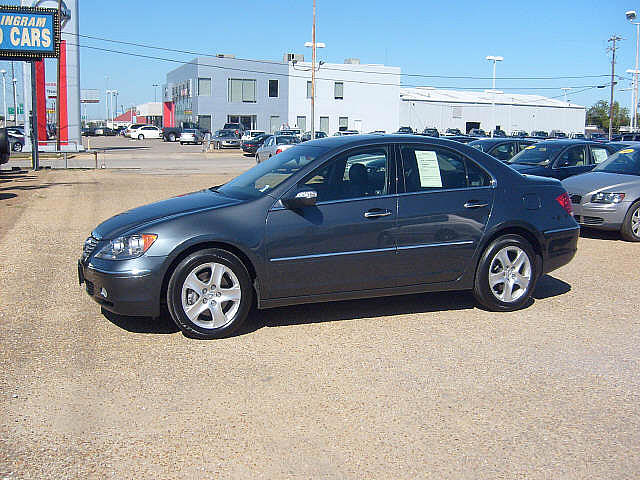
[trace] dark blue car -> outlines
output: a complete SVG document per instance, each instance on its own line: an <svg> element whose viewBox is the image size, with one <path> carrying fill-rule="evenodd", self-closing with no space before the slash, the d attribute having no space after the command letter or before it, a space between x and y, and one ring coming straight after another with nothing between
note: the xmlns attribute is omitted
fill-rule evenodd
<svg viewBox="0 0 640 480"><path fill-rule="evenodd" d="M589 172L599 163L603 162L608 156L616 151L615 147L601 143L581 140L547 140L530 145L508 161L509 165L518 172L524 174L555 178L561 180L577 174Z"/></svg>
<svg viewBox="0 0 640 480"><path fill-rule="evenodd" d="M558 180L523 176L494 158L459 142L411 135L360 135L308 141L285 150L223 185L143 206L113 217L98 225L87 239L78 266L79 279L89 295L105 309L125 315L159 316L165 304L173 320L188 335L203 338L218 338L232 334L243 323L254 303L259 309L293 304L445 290L472 290L477 301L490 310L509 311L527 306L539 277L571 261L576 251L579 228L571 213L571 200Z"/></svg>

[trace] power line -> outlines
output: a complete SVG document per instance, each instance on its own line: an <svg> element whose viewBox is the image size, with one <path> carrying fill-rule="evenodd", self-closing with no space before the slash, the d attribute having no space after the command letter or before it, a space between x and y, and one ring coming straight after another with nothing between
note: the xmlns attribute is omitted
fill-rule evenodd
<svg viewBox="0 0 640 480"><path fill-rule="evenodd" d="M212 57L217 57L217 54L213 54L206 52L202 52L170 48L136 42L130 42L83 34L77 34L78 37L119 44L164 51L189 55ZM528 77L496 77L497 80L558 80L575 79L598 78L607 77L609 74L596 74L594 75L572 75L550 76ZM424 74L400 73L401 76L420 78L447 79L490 80L494 77L444 75ZM343 71L347 71L363 73L374 73L382 75L399 75L396 73L379 71L337 68L333 68L328 66L323 66L323 70ZM284 62L253 59L238 58L234 57L235 60L239 60L247 62L275 65L288 65ZM71 35L76 36L76 34L64 32L63 35ZM85 47L89 46L81 45Z"/></svg>
<svg viewBox="0 0 640 480"><path fill-rule="evenodd" d="M238 68L202 63L197 60L187 61L163 57L148 55L137 53L73 43L68 44L88 49L155 60L184 65L198 65L223 70L237 71L243 73L251 73L294 78L306 79L309 77L302 75L292 75L288 73L272 72L258 70ZM335 78L317 77L318 80L333 81L338 81L348 83L386 86L409 87L423 87L424 85L389 83L359 80L352 80L341 78ZM557 87L501 87L502 90L557 90ZM433 88L455 90L475 90L482 89L482 87L433 86ZM586 88L597 88L597 85L582 85L570 87L575 89Z"/></svg>

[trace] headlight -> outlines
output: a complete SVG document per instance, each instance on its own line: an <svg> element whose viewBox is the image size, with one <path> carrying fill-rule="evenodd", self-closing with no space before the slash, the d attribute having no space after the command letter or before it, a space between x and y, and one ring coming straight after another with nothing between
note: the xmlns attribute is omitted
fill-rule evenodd
<svg viewBox="0 0 640 480"><path fill-rule="evenodd" d="M591 200L592 203L619 204L625 197L625 193L618 193L600 192L592 195Z"/></svg>
<svg viewBox="0 0 640 480"><path fill-rule="evenodd" d="M119 237L110 241L107 245L103 246L94 257L113 260L124 260L136 258L144 254L157 239L157 235L153 234L138 234L129 236Z"/></svg>

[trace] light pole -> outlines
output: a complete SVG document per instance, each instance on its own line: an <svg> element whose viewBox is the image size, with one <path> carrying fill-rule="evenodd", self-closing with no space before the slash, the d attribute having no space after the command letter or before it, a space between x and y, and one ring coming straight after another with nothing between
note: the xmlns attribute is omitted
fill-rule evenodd
<svg viewBox="0 0 640 480"><path fill-rule="evenodd" d="M631 105L633 105L634 93L633 82L632 80L631 87L629 88L623 88L619 90L620 92L631 91ZM632 117L630 120L630 127L632 130L633 119Z"/></svg>
<svg viewBox="0 0 640 480"><path fill-rule="evenodd" d="M493 123L492 132L491 136L493 137L496 129L495 107L496 79L496 66L497 62L505 60L502 56L493 56L489 55L491 56L486 56L486 60L493 62L492 98L492 109Z"/></svg>
<svg viewBox="0 0 640 480"><path fill-rule="evenodd" d="M638 92L638 78L639 60L640 38L640 22L634 21L637 17L637 14L635 10L626 11L626 18L634 25L636 25L636 55L634 77L633 95L632 96L633 100L632 121L632 130L637 129L637 114Z"/></svg>
<svg viewBox="0 0 640 480"><path fill-rule="evenodd" d="M109 103L110 97L111 99L111 105L113 105L113 101L112 96L114 94L115 90L106 90L106 99L105 97L106 103L106 117L105 126L108 127L108 123L110 119L111 115L111 107L110 109Z"/></svg>
<svg viewBox="0 0 640 480"><path fill-rule="evenodd" d="M566 105L563 108L563 130L568 130L567 127L567 120ZM563 93L564 99L564 103L566 104L567 102L567 92L571 90L573 88L569 87L562 87L561 89Z"/></svg>
<svg viewBox="0 0 640 480"><path fill-rule="evenodd" d="M152 85L154 88L154 103L157 102L157 88L161 87L160 86L159 84L155 83Z"/></svg>
<svg viewBox="0 0 640 480"><path fill-rule="evenodd" d="M111 109L112 127L113 129L113 123L115 119L117 116L117 102L118 94L119 94L118 90L112 90ZM114 96L115 98L115 107L114 104Z"/></svg>
<svg viewBox="0 0 640 480"><path fill-rule="evenodd" d="M4 127L8 126L7 125L7 113L6 92L6 75L7 71L3 69L0 72L2 74L3 90L3 101L4 123Z"/></svg>
<svg viewBox="0 0 640 480"><path fill-rule="evenodd" d="M633 75L631 92L632 90L631 101L631 108L630 112L631 118L631 127L632 131L637 129L637 102L638 104L637 95L637 85L638 75L640 71L632 69L627 69L626 73Z"/></svg>
<svg viewBox="0 0 640 480"><path fill-rule="evenodd" d="M312 47L312 72L311 95L311 140L315 139L315 82L316 48L325 48L325 44L316 42L316 1L313 0L313 14L312 37L312 42L305 42L305 47Z"/></svg>

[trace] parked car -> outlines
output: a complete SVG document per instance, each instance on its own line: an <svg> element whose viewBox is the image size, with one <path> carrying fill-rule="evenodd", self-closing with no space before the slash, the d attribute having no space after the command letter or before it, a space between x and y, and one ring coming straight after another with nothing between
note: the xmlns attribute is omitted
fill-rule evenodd
<svg viewBox="0 0 640 480"><path fill-rule="evenodd" d="M95 136L95 128L89 127L85 127L87 128L82 128L81 133L82 136Z"/></svg>
<svg viewBox="0 0 640 480"><path fill-rule="evenodd" d="M447 140L450 140L455 141L461 143L469 143L473 141L479 139L476 137L464 135L459 135L461 136L451 136L443 137Z"/></svg>
<svg viewBox="0 0 640 480"><path fill-rule="evenodd" d="M246 140L242 140L241 147L244 153L255 154L257 150L270 135L264 134Z"/></svg>
<svg viewBox="0 0 640 480"><path fill-rule="evenodd" d="M573 139L586 139L586 137L584 133L576 132L570 134L570 138Z"/></svg>
<svg viewBox="0 0 640 480"><path fill-rule="evenodd" d="M609 138L607 134L601 133L591 133L589 137L590 140L603 143L609 141Z"/></svg>
<svg viewBox="0 0 640 480"><path fill-rule="evenodd" d="M138 129L144 126L146 126L146 124L142 124L136 123L137 124L133 124L129 125L125 131L124 136L130 138L136 138L135 135Z"/></svg>
<svg viewBox="0 0 640 480"><path fill-rule="evenodd" d="M422 135L432 137L438 138L440 136L438 130L435 128L425 128L422 133Z"/></svg>
<svg viewBox="0 0 640 480"><path fill-rule="evenodd" d="M358 135L359 133L359 131L355 130L341 130L343 131L338 131L333 134L333 136L339 136Z"/></svg>
<svg viewBox="0 0 640 480"><path fill-rule="evenodd" d="M261 136L266 134L266 132L262 130L245 130L245 131L241 138L242 141L249 140L259 136Z"/></svg>
<svg viewBox="0 0 640 480"><path fill-rule="evenodd" d="M233 123L229 122L231 123L225 123L222 129L223 130L234 130L236 135L237 135L239 139L244 133L245 129L244 125L240 123Z"/></svg>
<svg viewBox="0 0 640 480"><path fill-rule="evenodd" d="M211 141L214 149L231 148L239 148L241 145L241 141L237 134L235 130L223 130L225 129L216 131L212 137Z"/></svg>
<svg viewBox="0 0 640 480"><path fill-rule="evenodd" d="M139 207L101 222L86 240L77 267L79 279L90 296L106 310L119 314L159 317L163 302L177 326L190 337L219 338L236 332L254 304L260 309L303 303L446 290L472 290L478 303L493 311L512 311L528 306L539 277L570 262L576 253L579 232L567 193L558 180L524 176L495 159L465 145L439 139L405 135L372 135L315 140L292 147L251 169L226 184Z"/></svg>
<svg viewBox="0 0 640 480"><path fill-rule="evenodd" d="M265 139L262 145L257 149L255 157L257 163L264 161L300 143L299 137L288 135L273 135Z"/></svg>
<svg viewBox="0 0 640 480"><path fill-rule="evenodd" d="M162 131L158 127L146 125L139 128L135 131L135 136L138 140L147 139L157 139L161 138Z"/></svg>
<svg viewBox="0 0 640 480"><path fill-rule="evenodd" d="M507 136L505 132L504 131L500 129L497 129L492 131L492 137L504 138Z"/></svg>
<svg viewBox="0 0 640 480"><path fill-rule="evenodd" d="M170 127L166 126L162 128L161 132L163 141L173 142L178 141L182 133L186 129L195 129L200 130L199 126L195 123L191 122L183 122L177 127Z"/></svg>
<svg viewBox="0 0 640 480"><path fill-rule="evenodd" d="M25 142L24 136L18 135L11 133L7 132L7 138L8 136L10 150L14 152L22 152Z"/></svg>
<svg viewBox="0 0 640 480"><path fill-rule="evenodd" d="M508 161L510 166L521 173L525 174L556 178L560 180L592 170L596 164L603 162L609 155L615 152L615 148L611 146L594 142L581 140L559 139L557 140L548 140L535 143L527 147Z"/></svg>
<svg viewBox="0 0 640 480"><path fill-rule="evenodd" d="M203 144L204 137L201 131L197 129L183 129L183 130L179 138L180 145L184 145L186 143L199 144Z"/></svg>
<svg viewBox="0 0 640 480"><path fill-rule="evenodd" d="M623 149L612 155L605 161L597 165L591 172L569 178L562 182L569 193L574 208L575 218L580 225L599 229L619 231L624 239L629 241L640 242L640 147Z"/></svg>
<svg viewBox="0 0 640 480"><path fill-rule="evenodd" d="M457 128L447 128L444 135L447 136L462 136L463 134L461 130Z"/></svg>
<svg viewBox="0 0 640 480"><path fill-rule="evenodd" d="M301 140L302 142L311 140L311 131L307 131L301 136ZM315 139L326 138L327 136L326 132L320 131L315 131Z"/></svg>
<svg viewBox="0 0 640 480"><path fill-rule="evenodd" d="M287 135L291 136L291 135L300 137L302 132L299 128L288 128L286 129L279 130L275 132L274 131L274 135Z"/></svg>
<svg viewBox="0 0 640 480"><path fill-rule="evenodd" d="M532 140L507 138L485 138L483 139L475 139L467 144L468 145L486 153L501 161L506 162L526 147L534 143Z"/></svg>
<svg viewBox="0 0 640 480"><path fill-rule="evenodd" d="M401 134L413 134L414 132L414 131L411 127L407 126L401 126L396 133Z"/></svg>
<svg viewBox="0 0 640 480"><path fill-rule="evenodd" d="M612 137L612 141L640 141L640 133L624 133L620 134L617 134Z"/></svg>
<svg viewBox="0 0 640 480"><path fill-rule="evenodd" d="M544 131L532 131L530 137L542 139L546 139L549 137L548 132Z"/></svg>
<svg viewBox="0 0 640 480"><path fill-rule="evenodd" d="M607 145L613 147L615 152L627 148L640 148L640 141L615 141L610 142L607 142Z"/></svg>
<svg viewBox="0 0 640 480"><path fill-rule="evenodd" d="M468 134L469 136L478 137L487 137L487 136L486 132L482 129L471 129Z"/></svg>
<svg viewBox="0 0 640 480"><path fill-rule="evenodd" d="M566 133L560 130L552 130L550 133L550 137L553 138L567 138L567 137Z"/></svg>
<svg viewBox="0 0 640 480"><path fill-rule="evenodd" d="M527 137L528 135L526 131L522 130L515 130L511 132L511 137Z"/></svg>

